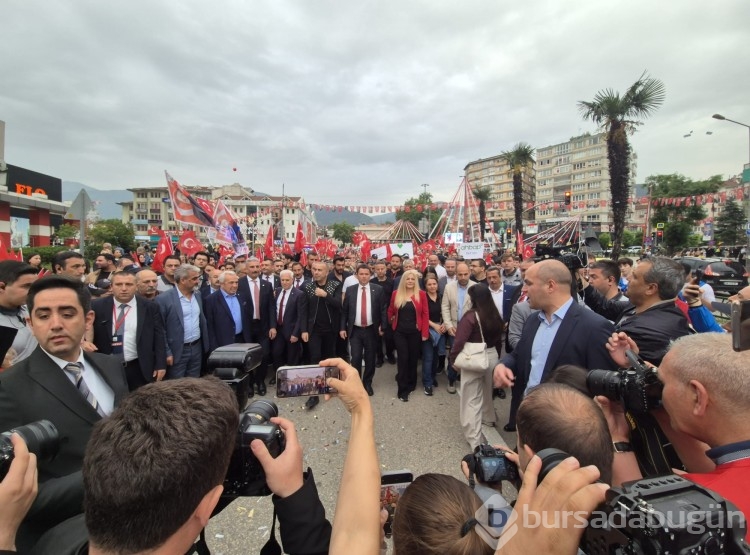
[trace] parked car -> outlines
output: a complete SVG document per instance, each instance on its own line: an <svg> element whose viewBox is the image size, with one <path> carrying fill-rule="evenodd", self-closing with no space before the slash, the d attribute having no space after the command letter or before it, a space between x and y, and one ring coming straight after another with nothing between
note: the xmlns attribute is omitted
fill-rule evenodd
<svg viewBox="0 0 750 555"><path fill-rule="evenodd" d="M687 256L674 259L677 261L690 265L693 274L697 270L703 273L701 279L712 287L716 295L727 296L733 295L743 288L748 285L748 274L744 267L736 261L726 259L714 258L700 258Z"/></svg>
<svg viewBox="0 0 750 555"><path fill-rule="evenodd" d="M640 246L629 246L625 251L626 253L631 254L641 254L642 250L644 249Z"/></svg>

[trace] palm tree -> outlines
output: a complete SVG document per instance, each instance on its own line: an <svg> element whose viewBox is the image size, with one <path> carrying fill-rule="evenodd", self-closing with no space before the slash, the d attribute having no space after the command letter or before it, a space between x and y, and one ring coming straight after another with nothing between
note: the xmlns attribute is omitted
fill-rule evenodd
<svg viewBox="0 0 750 555"><path fill-rule="evenodd" d="M622 96L611 89L605 89L597 93L592 101L579 101L578 106L583 118L594 122L607 132L607 145L609 165L611 199L614 225L611 258L616 260L620 255L622 244L629 193L631 147L627 135L632 134L641 123L640 119L648 117L662 104L665 98L665 86L659 79L650 78L645 71L641 76Z"/></svg>
<svg viewBox="0 0 750 555"><path fill-rule="evenodd" d="M534 148L528 144L520 141L512 150L503 152L500 157L508 164L513 177L513 192L514 212L516 233L523 231L523 194L522 177L523 171L530 167L534 164Z"/></svg>
<svg viewBox="0 0 750 555"><path fill-rule="evenodd" d="M491 199L491 189L488 187L480 187L472 190L474 196L479 202L478 208L480 229L480 240L484 242L486 215L485 202Z"/></svg>

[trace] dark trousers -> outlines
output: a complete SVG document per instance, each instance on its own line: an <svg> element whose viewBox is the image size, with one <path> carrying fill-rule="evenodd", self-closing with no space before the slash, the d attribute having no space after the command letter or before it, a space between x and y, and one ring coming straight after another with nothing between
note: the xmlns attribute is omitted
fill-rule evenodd
<svg viewBox="0 0 750 555"><path fill-rule="evenodd" d="M264 383L266 376L268 364L269 366L272 360L271 355L270 341L267 331L262 329L261 322L260 320L252 320L250 327L250 343L256 343L260 345L263 353L263 359L259 367L255 369L255 383L257 384Z"/></svg>
<svg viewBox="0 0 750 555"><path fill-rule="evenodd" d="M124 368L129 389L131 392L144 385L153 381L153 378L148 380L144 377L138 359L135 359L124 364Z"/></svg>
<svg viewBox="0 0 750 555"><path fill-rule="evenodd" d="M413 333L402 333L396 330L394 335L397 357L397 373L398 397L407 397L416 388L417 380L417 370L419 357L422 349L422 339L420 333L417 331Z"/></svg>
<svg viewBox="0 0 750 555"><path fill-rule="evenodd" d="M516 415L519 407L524 397L524 393L525 387L518 387L514 385L511 389L511 400L509 414L509 420L508 424L511 426L516 426Z"/></svg>
<svg viewBox="0 0 750 555"><path fill-rule="evenodd" d="M351 365L357 369L360 374L365 385L371 385L375 370L377 339L379 336L376 326L372 325L367 327L363 327L353 326L349 340L352 360ZM364 357L365 369L364 376L362 373L362 363Z"/></svg>
<svg viewBox="0 0 750 555"><path fill-rule="evenodd" d="M338 334L335 330L327 332L312 331L309 335L308 347L309 355L309 363L316 365L322 360L336 357L336 349Z"/></svg>
<svg viewBox="0 0 750 555"><path fill-rule="evenodd" d="M394 339L394 331L390 325L385 325L384 333L383 336L378 335L377 362L381 363L385 360L393 360L395 348Z"/></svg>
<svg viewBox="0 0 750 555"><path fill-rule="evenodd" d="M292 366L299 365L301 358L301 340L291 344L283 335L278 334L272 342L272 354L274 371L278 370L279 367L288 365Z"/></svg>

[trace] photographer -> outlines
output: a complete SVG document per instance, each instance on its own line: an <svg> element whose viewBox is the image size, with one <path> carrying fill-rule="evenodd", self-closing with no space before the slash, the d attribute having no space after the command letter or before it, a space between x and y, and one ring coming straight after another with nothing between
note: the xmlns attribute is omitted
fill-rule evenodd
<svg viewBox="0 0 750 555"><path fill-rule="evenodd" d="M658 369L658 376L663 385L662 399L664 408L674 431L704 443L711 448L705 453L717 465L713 471L684 473L684 477L717 492L738 506L746 515L750 515L750 422L747 417L750 406L750 360L745 353L732 351L731 338L727 334L704 333L681 338L675 341ZM604 408L613 438L617 440L627 436L629 425L621 408L615 403L605 403ZM641 478L633 453L624 453L615 459L616 482Z"/></svg>
<svg viewBox="0 0 750 555"><path fill-rule="evenodd" d="M19 527L36 496L38 490L36 456L28 451L26 444L18 434L13 434L10 438L13 448L13 460L10 464L7 474L0 483L0 554L16 553L15 536Z"/></svg>

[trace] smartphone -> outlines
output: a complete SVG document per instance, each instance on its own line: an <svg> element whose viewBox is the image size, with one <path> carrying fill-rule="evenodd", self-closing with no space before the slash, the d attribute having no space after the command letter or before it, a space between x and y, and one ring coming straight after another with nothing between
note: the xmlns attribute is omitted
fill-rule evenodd
<svg viewBox="0 0 750 555"><path fill-rule="evenodd" d="M750 350L750 300L745 300L741 301L734 301L731 305L732 344L735 351L739 351Z"/></svg>
<svg viewBox="0 0 750 555"><path fill-rule="evenodd" d="M340 379L340 370L336 367L324 367L316 365L308 365L304 366L285 366L278 368L276 376L276 397L281 398L305 396L312 396L336 393L335 389L328 386L326 380L330 377Z"/></svg>
<svg viewBox="0 0 750 555"><path fill-rule="evenodd" d="M693 272L693 283L696 284L700 284L701 281L703 281L703 274L704 276L703 270L699 269L695 269Z"/></svg>
<svg viewBox="0 0 750 555"><path fill-rule="evenodd" d="M381 509L385 509L389 514L383 528L386 537L391 537L392 531L392 523L395 513L398 501L400 497L413 480L413 473L409 470L402 470L398 471L386 472L381 475Z"/></svg>

